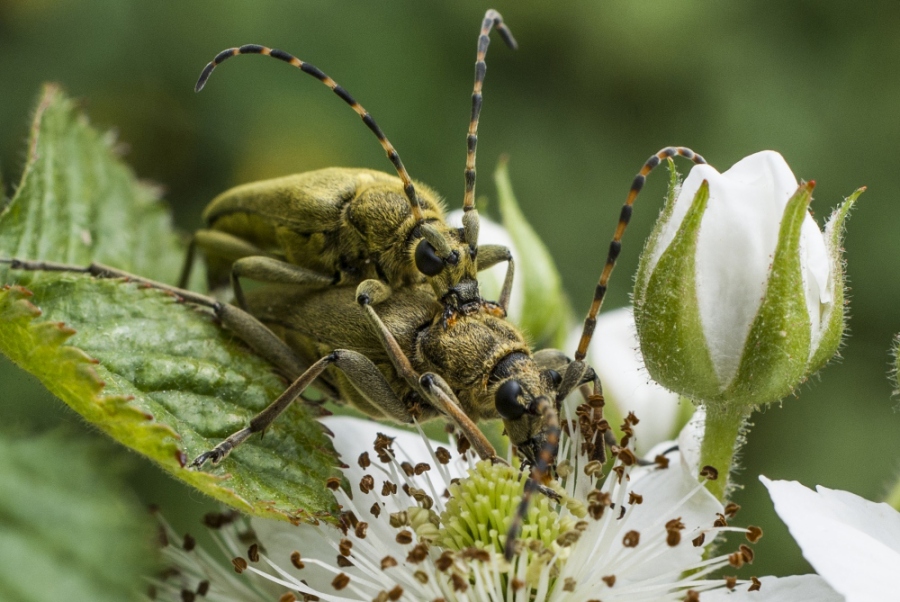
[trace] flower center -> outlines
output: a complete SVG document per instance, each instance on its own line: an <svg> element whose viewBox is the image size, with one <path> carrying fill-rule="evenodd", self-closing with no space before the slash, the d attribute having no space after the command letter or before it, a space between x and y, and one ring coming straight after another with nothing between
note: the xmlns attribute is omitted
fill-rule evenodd
<svg viewBox="0 0 900 602"><path fill-rule="evenodd" d="M508 466L479 461L466 478L449 485L450 498L440 517L441 524L439 545L453 551L474 547L502 554L509 525L516 514L523 494L527 474ZM534 496L519 538L526 542L537 541L549 548L559 535L572 529L575 522L571 517L560 517L546 496Z"/></svg>

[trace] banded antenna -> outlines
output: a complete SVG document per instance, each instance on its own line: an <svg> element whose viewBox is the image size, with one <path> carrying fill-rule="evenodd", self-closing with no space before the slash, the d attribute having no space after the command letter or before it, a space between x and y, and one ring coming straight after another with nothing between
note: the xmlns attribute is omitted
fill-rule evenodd
<svg viewBox="0 0 900 602"><path fill-rule="evenodd" d="M405 195L409 201L414 218L418 221L423 221L421 205L417 197L414 185L398 153L367 110L352 97L347 91L330 77L315 66L281 50L253 44L249 44L238 47L226 49L219 53L215 57L203 70L195 86L195 92L201 91L215 68L224 61L232 57L244 54L258 54L272 57L286 62L317 79L327 86L359 115L364 123L377 137L402 182Z"/></svg>
<svg viewBox="0 0 900 602"><path fill-rule="evenodd" d="M706 164L706 160L700 155L685 147L666 147L649 158L634 179L630 191L622 208L617 226L609 248L607 259L595 290L594 297L584 324L583 330L575 356L576 361L584 361L596 324L596 317L599 311L606 293L608 282L621 250L621 241L632 214L633 204L641 190L649 173L665 159L680 156L690 160L696 164Z"/></svg>

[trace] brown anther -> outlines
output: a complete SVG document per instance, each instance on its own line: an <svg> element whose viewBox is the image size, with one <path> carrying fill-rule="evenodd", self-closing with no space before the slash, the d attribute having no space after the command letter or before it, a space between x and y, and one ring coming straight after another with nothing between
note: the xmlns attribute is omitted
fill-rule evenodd
<svg viewBox="0 0 900 602"><path fill-rule="evenodd" d="M633 411L629 412L625 420L633 425L637 425L640 421Z"/></svg>
<svg viewBox="0 0 900 602"><path fill-rule="evenodd" d="M640 539L640 535L638 531L632 530L627 532L623 538L623 544L625 547L632 548L636 547L639 543Z"/></svg>
<svg viewBox="0 0 900 602"><path fill-rule="evenodd" d="M445 448L443 446L439 446L435 451L435 455L437 459L440 463L445 465L449 463L451 459L451 455L449 451Z"/></svg>
<svg viewBox="0 0 900 602"><path fill-rule="evenodd" d="M421 570L417 570L414 574L414 578L418 581L423 584L427 584L429 580L428 574Z"/></svg>
<svg viewBox="0 0 900 602"><path fill-rule="evenodd" d="M618 458L621 463L626 466L632 466L637 463L637 459L634 453L630 449L626 448L622 448L618 454Z"/></svg>
<svg viewBox="0 0 900 602"><path fill-rule="evenodd" d="M625 466L623 465L617 465L612 468L612 472L615 472L617 476L617 483L621 484L624 476Z"/></svg>
<svg viewBox="0 0 900 602"><path fill-rule="evenodd" d="M195 548L196 544L196 540L189 534L185 534L183 541L182 546L184 550L190 552Z"/></svg>
<svg viewBox="0 0 900 602"><path fill-rule="evenodd" d="M361 454L358 459L358 464L362 470L366 470L371 464L371 460L367 451Z"/></svg>
<svg viewBox="0 0 900 602"><path fill-rule="evenodd" d="M398 565L398 562L391 556L385 556L381 561L380 565L382 570L386 570L386 569L394 567Z"/></svg>
<svg viewBox="0 0 900 602"><path fill-rule="evenodd" d="M748 591L752 592L753 591L759 591L761 588L761 583L760 581L757 577L753 576L751 578L752 585L748 588Z"/></svg>
<svg viewBox="0 0 900 602"><path fill-rule="evenodd" d="M680 544L681 540L681 535L680 531L676 530L667 530L666 544L670 547L675 547Z"/></svg>
<svg viewBox="0 0 900 602"><path fill-rule="evenodd" d="M582 532L586 531L589 525L590 524L586 521L582 520L576 523L574 527L577 531Z"/></svg>
<svg viewBox="0 0 900 602"><path fill-rule="evenodd" d="M713 481L718 479L718 471L714 466L706 465L701 469L700 473L700 477L703 477L709 480Z"/></svg>
<svg viewBox="0 0 900 602"><path fill-rule="evenodd" d="M607 506L597 503L593 503L588 505L588 512L591 517L595 520L600 520L602 517Z"/></svg>
<svg viewBox="0 0 900 602"><path fill-rule="evenodd" d="M407 557L406 561L413 564L417 564L425 560L428 556L428 546L423 543L419 543L410 550Z"/></svg>
<svg viewBox="0 0 900 602"><path fill-rule="evenodd" d="M455 573L451 574L451 580L453 587L454 591L459 592L466 592L469 587L468 580Z"/></svg>
<svg viewBox="0 0 900 602"><path fill-rule="evenodd" d="M525 587L525 582L518 578L514 578L511 583L511 584L513 591L518 591Z"/></svg>
<svg viewBox="0 0 900 602"><path fill-rule="evenodd" d="M202 596L206 596L209 591L210 587L210 582L207 580L202 580L198 585L196 591L197 595Z"/></svg>
<svg viewBox="0 0 900 602"><path fill-rule="evenodd" d="M367 534L368 524L369 523L361 521L357 525L354 530L354 533L358 539L365 539Z"/></svg>
<svg viewBox="0 0 900 602"><path fill-rule="evenodd" d="M290 560L293 566L297 569L302 569L306 566L302 561L300 551L293 551L290 556Z"/></svg>
<svg viewBox="0 0 900 602"><path fill-rule="evenodd" d="M620 507L620 512L617 520L620 520L625 516L626 512L626 508L623 506Z"/></svg>
<svg viewBox="0 0 900 602"><path fill-rule="evenodd" d="M628 503L633 505L636 504L640 505L643 501L643 496L632 491L629 494L629 498Z"/></svg>
<svg viewBox="0 0 900 602"><path fill-rule="evenodd" d="M409 519L407 511L401 511L390 514L389 523L391 527L395 528L399 528L405 526L409 524Z"/></svg>
<svg viewBox="0 0 900 602"><path fill-rule="evenodd" d="M336 558L336 563L338 567L343 568L347 568L353 566L353 562L348 558L339 554Z"/></svg>
<svg viewBox="0 0 900 602"><path fill-rule="evenodd" d="M728 561L731 566L738 569L742 567L744 562L743 556L739 552L735 552L728 556Z"/></svg>
<svg viewBox="0 0 900 602"><path fill-rule="evenodd" d="M744 544L739 545L739 551L747 564L752 564L754 559L754 553L753 549L748 546Z"/></svg>
<svg viewBox="0 0 900 602"><path fill-rule="evenodd" d="M567 531L559 535L556 539L556 543L561 547L569 547L575 544L579 540L581 535L581 531L575 530L570 530L572 531Z"/></svg>
<svg viewBox="0 0 900 602"><path fill-rule="evenodd" d="M339 551L341 555L346 556L350 556L352 549L353 545L352 541L346 538L342 538L339 543Z"/></svg>
<svg viewBox="0 0 900 602"><path fill-rule="evenodd" d="M684 602L700 602L700 595L697 591L693 590L688 590L684 599Z"/></svg>
<svg viewBox="0 0 900 602"><path fill-rule="evenodd" d="M717 518L712 525L717 528L727 527L728 525L727 521L724 515L720 513L717 513Z"/></svg>
<svg viewBox="0 0 900 602"><path fill-rule="evenodd" d="M654 462L657 468L662 469L668 469L670 461L666 456L658 455L654 458Z"/></svg>
<svg viewBox="0 0 900 602"><path fill-rule="evenodd" d="M341 573L335 577L331 583L331 584L334 589L339 591L345 588L349 585L350 581L350 577L345 573Z"/></svg>
<svg viewBox="0 0 900 602"><path fill-rule="evenodd" d="M575 591L577 583L573 577L568 577L564 579L563 591L570 592Z"/></svg>
<svg viewBox="0 0 900 602"><path fill-rule="evenodd" d="M701 534L696 537L696 538L692 540L692 543L694 547L700 547L704 544L705 540L705 533L701 533Z"/></svg>
<svg viewBox="0 0 900 602"><path fill-rule="evenodd" d="M586 403L589 407L597 409L605 407L605 401L603 395L597 394L592 394L587 397Z"/></svg>
<svg viewBox="0 0 900 602"><path fill-rule="evenodd" d="M180 591L180 595L182 602L194 602L196 596L194 592L190 590L184 589Z"/></svg>
<svg viewBox="0 0 900 602"><path fill-rule="evenodd" d="M403 595L404 591L401 586L397 585L388 593L388 599L394 602L400 599Z"/></svg>
<svg viewBox="0 0 900 602"><path fill-rule="evenodd" d="M380 515L381 511L381 507L379 503L375 502L370 509L370 513L377 519Z"/></svg>
<svg viewBox="0 0 900 602"><path fill-rule="evenodd" d="M592 460L585 464L583 471L586 476L593 477L602 474L602 463L596 460Z"/></svg>
<svg viewBox="0 0 900 602"><path fill-rule="evenodd" d="M247 555L250 561L255 563L259 561L259 545L255 543L248 548Z"/></svg>
<svg viewBox="0 0 900 602"><path fill-rule="evenodd" d="M469 547L461 551L460 556L469 560L479 561L485 563L490 562L491 558L490 554L486 550L473 547Z"/></svg>
<svg viewBox="0 0 900 602"><path fill-rule="evenodd" d="M240 557L234 557L231 562L234 568L235 572L239 574L248 568L248 564L246 560Z"/></svg>
<svg viewBox="0 0 900 602"><path fill-rule="evenodd" d="M368 474L363 476L360 482L359 487L363 494L367 494L374 488L375 484L374 477Z"/></svg>
<svg viewBox="0 0 900 602"><path fill-rule="evenodd" d="M453 564L453 554L449 551L444 551L441 555L435 562L435 566L439 571L444 572L448 570Z"/></svg>
<svg viewBox="0 0 900 602"><path fill-rule="evenodd" d="M752 525L747 527L746 538L750 543L757 543L763 535L763 531L760 527Z"/></svg>
<svg viewBox="0 0 900 602"><path fill-rule="evenodd" d="M385 480L383 484L381 492L381 495L386 497L393 494L397 494L397 485L390 481Z"/></svg>
<svg viewBox="0 0 900 602"><path fill-rule="evenodd" d="M407 476L414 476L414 470L412 464L406 461L405 461L400 464L401 468L406 475Z"/></svg>
<svg viewBox="0 0 900 602"><path fill-rule="evenodd" d="M463 434L459 434L457 442L457 451L461 456L470 449L471 445L467 438Z"/></svg>
<svg viewBox="0 0 900 602"><path fill-rule="evenodd" d="M432 469L429 464L422 462L424 463L419 463L414 466L414 472L417 476L422 474Z"/></svg>
<svg viewBox="0 0 900 602"><path fill-rule="evenodd" d="M340 521L341 527L346 535L348 528L355 528L359 521L355 514L351 511L345 511L340 513Z"/></svg>
<svg viewBox="0 0 900 602"><path fill-rule="evenodd" d="M733 591L737 584L737 576L726 576L724 577L726 588Z"/></svg>
<svg viewBox="0 0 900 602"><path fill-rule="evenodd" d="M278 602L297 602L296 596L291 592L286 592L279 597Z"/></svg>
<svg viewBox="0 0 900 602"><path fill-rule="evenodd" d="M610 575L602 577L602 581L610 588L614 586L616 582L616 576L614 575Z"/></svg>
<svg viewBox="0 0 900 602"><path fill-rule="evenodd" d="M387 436L381 433L378 433L373 446L376 454L382 463L387 463L391 462L394 455L391 446L393 442L393 438Z"/></svg>
<svg viewBox="0 0 900 602"><path fill-rule="evenodd" d="M734 517L741 508L741 506L733 502L729 502L725 507L724 514L730 518L734 518Z"/></svg>
<svg viewBox="0 0 900 602"><path fill-rule="evenodd" d="M341 479L337 477L331 477L326 480L326 487L333 491L337 491L340 487L341 483Z"/></svg>
<svg viewBox="0 0 900 602"><path fill-rule="evenodd" d="M411 531L405 529L400 531L395 538L396 542L402 545L410 544L413 540Z"/></svg>

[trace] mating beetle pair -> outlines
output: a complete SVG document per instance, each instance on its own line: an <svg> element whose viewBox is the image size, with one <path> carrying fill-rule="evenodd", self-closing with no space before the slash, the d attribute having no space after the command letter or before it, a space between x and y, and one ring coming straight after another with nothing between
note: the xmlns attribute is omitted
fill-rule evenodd
<svg viewBox="0 0 900 602"><path fill-rule="evenodd" d="M574 361L554 349L532 353L518 329L504 319L514 272L507 248L478 245L478 215L474 208L475 150L489 32L495 27L510 46L515 45L499 14L488 10L481 29L468 139L463 229L447 227L437 197L410 179L397 153L368 113L342 88L316 68L285 53L256 45L224 51L202 72L199 89L217 64L240 53L266 54L287 62L318 78L346 101L375 133L396 169L399 178L368 170L332 169L241 187L218 197L206 211L208 228L198 233L190 248L204 250L213 286L231 279L240 309L188 291L177 291L185 300L212 308L223 322L294 382L246 427L194 461L194 466L221 459L251 434L262 431L313 382L329 393L373 415L404 421L446 416L458 426L483 458L495 458L495 453L473 423L484 418L502 418L509 437L534 470L522 505L548 474L555 457L560 425L557 413L560 399L583 384L592 384L594 401L603 399L598 378L583 361L634 200L648 172L664 158L679 154L700 163L704 160L688 149L668 148L650 158L634 182L623 210ZM482 301L477 286L476 271L507 260L507 277L498 303ZM244 293L240 285L241 277L265 282L266 286ZM122 275L96 266L88 270L98 275ZM603 460L603 442L595 446L598 460ZM21 262L16 267L42 267Z"/></svg>

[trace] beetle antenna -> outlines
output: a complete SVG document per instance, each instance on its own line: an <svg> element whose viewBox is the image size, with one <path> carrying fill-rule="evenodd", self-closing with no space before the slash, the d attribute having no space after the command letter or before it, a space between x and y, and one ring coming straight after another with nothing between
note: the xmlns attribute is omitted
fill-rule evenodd
<svg viewBox="0 0 900 602"><path fill-rule="evenodd" d="M507 532L504 554L507 561L511 561L516 551L516 542L523 526L533 494L542 488L541 484L547 477L557 455L559 444L560 434L559 417L554 404L547 398L542 397L538 403L536 412L542 416L542 422L546 427L546 437L532 470L530 478L526 480L522 498L516 513L513 517Z"/></svg>
<svg viewBox="0 0 900 602"><path fill-rule="evenodd" d="M272 57L286 62L321 81L352 108L378 139L403 183L404 192L410 203L413 215L419 222L424 219L421 210L421 204L417 197L414 185L398 153L369 113L347 91L330 77L312 64L303 61L284 51L254 44L250 44L227 49L219 53L215 57L203 70L195 86L195 92L201 91L215 68L224 61L234 56L245 54L259 54Z"/></svg>
<svg viewBox="0 0 900 602"><path fill-rule="evenodd" d="M578 347L575 354L575 359L579 361L584 360L596 325L596 317L602 304L607 288L608 282L621 250L621 241L632 214L633 204L641 190L649 173L665 159L680 155L696 164L706 164L706 160L700 155L685 147L666 147L650 157L645 163L634 179L625 202L621 210L619 220L610 245L606 262L596 287L593 300L584 324L583 330Z"/></svg>
<svg viewBox="0 0 900 602"><path fill-rule="evenodd" d="M474 87L472 95L472 108L467 139L467 156L465 174L465 191L463 209L466 213L474 208L474 196L476 176L475 164L478 124L483 101L482 88L486 71L485 57L490 43L489 35L492 29L496 29L503 41L513 50L517 49L517 43L508 28L504 23L501 14L493 9L489 9L485 14L478 40Z"/></svg>

